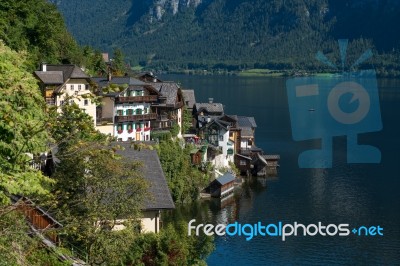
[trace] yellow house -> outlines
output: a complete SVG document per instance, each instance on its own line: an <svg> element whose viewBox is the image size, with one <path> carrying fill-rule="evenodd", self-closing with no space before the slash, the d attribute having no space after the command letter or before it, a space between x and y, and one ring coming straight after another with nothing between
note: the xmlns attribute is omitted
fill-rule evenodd
<svg viewBox="0 0 400 266"><path fill-rule="evenodd" d="M96 116L96 104L93 100L93 94L90 87L90 77L81 69L77 66L64 64L60 65L54 65L42 63L39 71L35 71L34 74L39 81L39 85L47 104L50 105L59 107L65 104L74 102L76 104L86 113L91 116L93 120L93 124L95 124Z"/></svg>

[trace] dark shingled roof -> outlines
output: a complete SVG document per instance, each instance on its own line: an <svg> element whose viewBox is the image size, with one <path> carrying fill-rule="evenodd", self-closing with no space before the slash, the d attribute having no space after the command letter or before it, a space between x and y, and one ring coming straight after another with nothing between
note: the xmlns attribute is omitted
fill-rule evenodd
<svg viewBox="0 0 400 266"><path fill-rule="evenodd" d="M125 148L124 150L119 150L116 152L125 158L134 160L139 161L143 163L143 169L142 173L144 178L148 181L150 186L149 191L151 195L151 199L147 200L143 209L148 210L171 209L175 208L161 165L158 155L156 150L143 149L139 151L133 148L130 143L119 143L117 144Z"/></svg>
<svg viewBox="0 0 400 266"><path fill-rule="evenodd" d="M99 87L99 91L100 95L103 95L102 89L110 85L110 84L121 85L127 85L130 87L142 87L153 93L159 94L158 92L153 86L134 78L130 77L112 77L110 82L107 78L103 77L93 77L92 80L97 83ZM111 92L106 94L106 96L117 97L122 91L119 92Z"/></svg>
<svg viewBox="0 0 400 266"><path fill-rule="evenodd" d="M70 79L88 79L90 78L82 69L75 65L63 64L58 65L46 65L46 71L39 70L34 72L39 79L45 84L52 85L60 85L64 83ZM58 91L62 89L62 87L58 87Z"/></svg>
<svg viewBox="0 0 400 266"><path fill-rule="evenodd" d="M252 117L238 116L238 127L243 128L247 127L250 128L256 128L257 126L254 117Z"/></svg>
<svg viewBox="0 0 400 266"><path fill-rule="evenodd" d="M35 73L40 80L45 84L54 85L60 85L64 83L63 74L63 72L61 71L45 71L47 72L39 71L35 71Z"/></svg>
<svg viewBox="0 0 400 266"><path fill-rule="evenodd" d="M61 71L63 74L63 80L64 82L71 78L84 79L89 78L89 77L82 69L75 65L62 64L58 65L54 65L48 64L50 65L46 65L46 69L48 70L44 72L50 71ZM42 73L45 71L37 71L35 72L40 72Z"/></svg>
<svg viewBox="0 0 400 266"><path fill-rule="evenodd" d="M205 111L209 113L217 113L222 115L224 112L223 105L220 103L196 103L195 105L197 112L198 113L202 111Z"/></svg>
<svg viewBox="0 0 400 266"><path fill-rule="evenodd" d="M225 173L224 175L216 179L216 181L222 185L224 185L231 182L235 180L235 177L230 173Z"/></svg>
<svg viewBox="0 0 400 266"><path fill-rule="evenodd" d="M166 104L169 105L175 105L177 101L178 93L179 89L179 85L177 83L173 82L154 82L156 83L151 83L151 84L156 90L160 92L162 96L166 97Z"/></svg>
<svg viewBox="0 0 400 266"><path fill-rule="evenodd" d="M188 102L187 107L191 109L192 109L195 103L196 103L195 94L194 90L182 90L182 92L185 103L185 105L187 101Z"/></svg>

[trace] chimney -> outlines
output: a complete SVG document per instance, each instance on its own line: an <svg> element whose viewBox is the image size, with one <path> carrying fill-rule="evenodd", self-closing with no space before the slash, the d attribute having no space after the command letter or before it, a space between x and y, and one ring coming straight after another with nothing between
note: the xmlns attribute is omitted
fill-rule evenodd
<svg viewBox="0 0 400 266"><path fill-rule="evenodd" d="M209 103L212 104L213 102L213 98L209 98Z"/></svg>
<svg viewBox="0 0 400 266"><path fill-rule="evenodd" d="M44 62L42 62L41 65L41 71L46 72L47 70L47 64Z"/></svg>

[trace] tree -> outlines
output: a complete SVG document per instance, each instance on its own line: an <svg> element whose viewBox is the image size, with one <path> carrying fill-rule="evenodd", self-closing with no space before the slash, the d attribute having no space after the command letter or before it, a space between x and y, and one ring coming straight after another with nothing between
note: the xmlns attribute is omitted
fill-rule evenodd
<svg viewBox="0 0 400 266"><path fill-rule="evenodd" d="M56 6L44 0L29 0L23 1L3 0L0 4L0 38L11 48L17 51L28 51L28 61L30 70L36 69L38 62L59 63L72 63L79 64L82 57L81 49L73 38L66 29L63 19Z"/></svg>
<svg viewBox="0 0 400 266"><path fill-rule="evenodd" d="M136 238L130 247L125 260L125 265L206 265L204 259L214 250L213 237L204 235L196 236L195 235L189 236L187 234L187 222L178 221L175 228L171 223L163 230L158 235L153 233L143 234Z"/></svg>
<svg viewBox="0 0 400 266"><path fill-rule="evenodd" d="M99 142L80 141L65 148L59 156L61 161L54 175L55 180L57 181L54 192L58 200L55 212L57 216L65 225L64 230L68 242L77 246L87 254L90 265L114 265L118 263L127 243L133 242L134 236L134 229L138 222L143 201L147 195L147 184L139 173L139 163L126 161L116 155L115 151L118 147L100 144ZM111 231L118 224L122 218L126 229L120 232Z"/></svg>
<svg viewBox="0 0 400 266"><path fill-rule="evenodd" d="M123 54L121 49L117 48L115 49L114 49L112 62L113 74L117 76L124 76L127 71L125 60L125 58Z"/></svg>
<svg viewBox="0 0 400 266"><path fill-rule="evenodd" d="M159 151L160 161L173 197L175 202L182 202L196 200L199 195L199 191L207 185L208 176L199 171L199 170L191 165L190 158L190 152L194 147L187 145L184 149L178 141L166 140L168 141L161 141L159 145Z"/></svg>
<svg viewBox="0 0 400 266"><path fill-rule="evenodd" d="M43 176L41 172L30 167L32 160L29 154L35 156L46 151L49 136L46 131L47 121L47 116L45 112L45 103L41 95L35 79L30 73L26 71L26 55L15 52L0 42L0 117L3 117L0 121L0 204L5 207L10 203L9 198L10 194L34 195L48 193L47 187L50 183L50 179Z"/></svg>
<svg viewBox="0 0 400 266"><path fill-rule="evenodd" d="M0 265L61 265L57 257L44 250L40 240L27 234L29 228L23 216L16 211L16 206L10 203L11 194L28 196L35 199L39 196L48 196L51 180L43 175L40 171L32 168L32 157L36 158L38 154L46 151L49 136L46 130L48 117L45 111L45 104L38 87L35 79L26 69L26 54L14 52L0 41L0 118L0 165Z"/></svg>

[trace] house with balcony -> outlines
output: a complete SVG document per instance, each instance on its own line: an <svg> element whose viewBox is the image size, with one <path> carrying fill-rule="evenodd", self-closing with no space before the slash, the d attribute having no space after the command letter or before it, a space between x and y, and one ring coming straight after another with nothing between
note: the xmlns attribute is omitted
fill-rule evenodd
<svg viewBox="0 0 400 266"><path fill-rule="evenodd" d="M159 101L152 103L152 108L153 112L159 114L156 120L151 122L151 126L153 130L170 130L173 125L178 125L182 130L183 110L184 105L182 91L180 87L176 82L168 81L163 81L154 76L151 72L140 75L139 78L141 81L145 82L155 88L160 94ZM179 137L181 136L181 129L178 136Z"/></svg>
<svg viewBox="0 0 400 266"><path fill-rule="evenodd" d="M229 167L229 162L234 162L235 146L234 141L230 140L230 123L226 121L219 119L214 119L209 122L199 129L199 134L202 139L205 140L208 145L207 154L207 160L211 162L216 168Z"/></svg>
<svg viewBox="0 0 400 266"><path fill-rule="evenodd" d="M74 103L78 105L80 109L92 117L95 125L96 117L96 104L93 97L95 96L92 90L90 77L81 69L78 66L65 64L55 65L42 63L39 70L34 72L34 76L38 79L39 86L46 102L50 106L55 106L60 107L65 104L69 104Z"/></svg>
<svg viewBox="0 0 400 266"><path fill-rule="evenodd" d="M98 107L97 128L100 132L114 136L119 141L150 141L151 122L157 120L158 115L153 111L151 107L153 103L157 103L160 93L153 87L139 80L129 77L109 77L105 78L92 78L98 84L98 93L102 98L102 104Z"/></svg>

